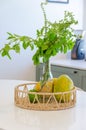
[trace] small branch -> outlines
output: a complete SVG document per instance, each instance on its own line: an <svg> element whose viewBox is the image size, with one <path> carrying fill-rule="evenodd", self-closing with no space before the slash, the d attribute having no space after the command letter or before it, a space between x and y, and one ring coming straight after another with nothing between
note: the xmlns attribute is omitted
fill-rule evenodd
<svg viewBox="0 0 86 130"><path fill-rule="evenodd" d="M41 7L43 12L44 17L44 21L45 31L45 35L47 31L46 27L47 29L47 20L46 13L44 7L44 5L47 5L47 1L46 3L41 3Z"/></svg>

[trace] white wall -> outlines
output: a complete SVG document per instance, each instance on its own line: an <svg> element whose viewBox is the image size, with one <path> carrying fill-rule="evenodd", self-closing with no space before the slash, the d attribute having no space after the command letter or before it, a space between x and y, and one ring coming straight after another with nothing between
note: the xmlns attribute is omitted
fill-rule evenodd
<svg viewBox="0 0 86 130"><path fill-rule="evenodd" d="M83 9L84 13L83 22L83 27L85 31L86 29L86 0L84 0L84 8Z"/></svg>
<svg viewBox="0 0 86 130"><path fill-rule="evenodd" d="M7 36L6 32L16 33L22 35L28 35L34 37L35 37L36 31L36 29L40 28L43 24L43 16L42 11L40 7L40 3L44 1L42 0L4 0L0 0L0 45L1 43L0 47L2 47L4 42L5 43L7 42L6 40ZM30 52L32 51L29 49L26 51L24 51L23 48L20 54L14 54L16 53L12 52L12 60L10 60L6 57L2 58L0 55L0 78L3 79L18 79L31 80L35 80L35 67L33 64L32 60L32 56L34 52ZM69 4L50 3L45 7L47 15L47 18L52 21L58 20L59 19L63 16L64 10L68 10L74 12L74 14L79 23L76 27L76 28L81 29L83 28L83 0L69 0Z"/></svg>

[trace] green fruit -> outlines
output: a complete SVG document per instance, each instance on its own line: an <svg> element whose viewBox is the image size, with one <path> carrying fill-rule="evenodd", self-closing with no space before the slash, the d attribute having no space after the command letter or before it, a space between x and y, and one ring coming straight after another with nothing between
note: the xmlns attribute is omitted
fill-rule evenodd
<svg viewBox="0 0 86 130"><path fill-rule="evenodd" d="M34 102L35 94L28 94L29 98L29 99L31 103ZM29 92L36 92L36 90L32 89L33 90L29 90Z"/></svg>
<svg viewBox="0 0 86 130"><path fill-rule="evenodd" d="M64 92L72 90L74 87L73 81L72 80L68 75L64 74L60 76L57 78L57 81L55 78L54 83L54 92ZM57 95L56 94L56 99L59 101L63 102L68 101L71 99L71 95L70 93L62 95L61 94ZM62 98L62 96L63 96L63 97Z"/></svg>

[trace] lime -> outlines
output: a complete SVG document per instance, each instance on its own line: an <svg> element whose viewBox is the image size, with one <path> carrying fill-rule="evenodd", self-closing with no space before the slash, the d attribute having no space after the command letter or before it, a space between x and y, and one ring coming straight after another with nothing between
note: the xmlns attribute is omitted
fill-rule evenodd
<svg viewBox="0 0 86 130"><path fill-rule="evenodd" d="M34 102L35 98L34 100L35 97L35 94L31 94L33 93L29 94L31 93L28 94L29 98L29 99L31 103ZM34 89L30 90L28 91L30 92L38 92Z"/></svg>

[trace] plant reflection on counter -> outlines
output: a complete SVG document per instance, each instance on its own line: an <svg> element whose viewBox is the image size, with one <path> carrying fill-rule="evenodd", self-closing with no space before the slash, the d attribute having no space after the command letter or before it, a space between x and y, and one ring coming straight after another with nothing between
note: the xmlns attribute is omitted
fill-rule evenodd
<svg viewBox="0 0 86 130"><path fill-rule="evenodd" d="M14 116L16 123L21 124L21 123L27 125L29 124L31 127L34 123L34 126L32 127L36 128L37 127L41 129L42 130L47 127L55 129L55 126L61 126L62 129L62 123L63 125L63 130L64 130L64 128L67 130L69 130L70 124L71 126L71 127L75 124L76 120L76 113L75 109L71 109L70 111L66 111L68 112L67 117L65 115L65 111L57 111L57 113L56 115L56 111L52 111L52 112L50 111L46 112L46 115L45 112L46 111L35 111L31 110L33 111L28 111L24 109L25 110L20 109L16 109L16 113L15 111ZM62 114L62 119L61 116L61 112ZM46 116L46 120L45 118L45 114Z"/></svg>

